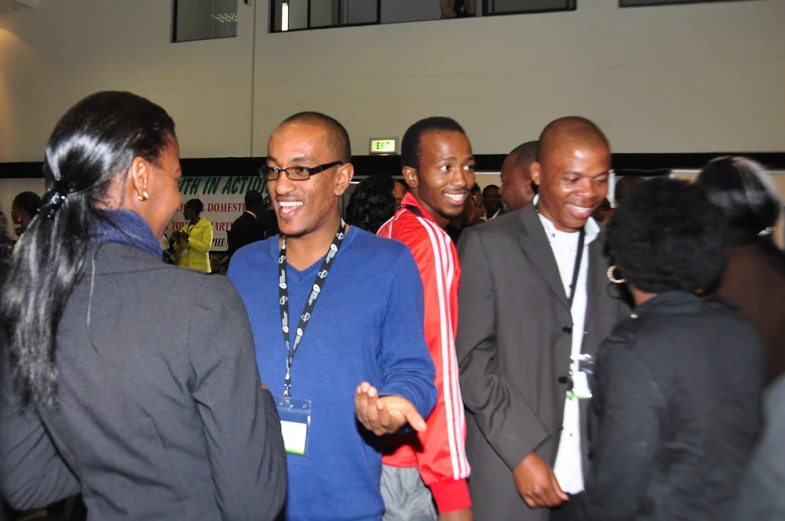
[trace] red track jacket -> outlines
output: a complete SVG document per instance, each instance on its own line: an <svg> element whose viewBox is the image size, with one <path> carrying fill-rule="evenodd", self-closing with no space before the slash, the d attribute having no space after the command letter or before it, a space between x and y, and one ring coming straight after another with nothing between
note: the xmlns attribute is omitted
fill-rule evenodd
<svg viewBox="0 0 785 521"><path fill-rule="evenodd" d="M418 467L423 480L431 490L440 514L470 507L471 503L466 478L471 474L465 451L465 437L466 433L463 402L461 396L455 346L457 328L460 269L457 251L449 236L410 193L402 201L403 208L379 230L378 235L398 240L407 245L413 254L421 276L424 290L426 340L436 368L435 384L439 392L435 408L427 420L427 431L417 434L418 439L399 437L400 445L383 458L383 464L398 467ZM404 207L408 205L419 209L421 216Z"/></svg>

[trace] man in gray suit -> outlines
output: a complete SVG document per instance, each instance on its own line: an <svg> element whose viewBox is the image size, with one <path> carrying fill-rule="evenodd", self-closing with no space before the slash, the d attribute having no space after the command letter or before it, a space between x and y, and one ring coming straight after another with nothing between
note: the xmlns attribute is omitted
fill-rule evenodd
<svg viewBox="0 0 785 521"><path fill-rule="evenodd" d="M604 254L604 229L589 216L606 196L610 164L610 149L607 139L596 125L583 117L566 117L551 122L540 135L536 161L531 166L532 181L539 186L539 197L530 205L488 223L467 229L458 243L463 275L460 291L457 347L461 386L467 412L467 454L473 470L469 485L477 521L548 520L550 508L556 508L583 489L583 476L588 466L588 440L585 409L591 394L587 380L595 350L629 308L606 276L609 264Z"/></svg>

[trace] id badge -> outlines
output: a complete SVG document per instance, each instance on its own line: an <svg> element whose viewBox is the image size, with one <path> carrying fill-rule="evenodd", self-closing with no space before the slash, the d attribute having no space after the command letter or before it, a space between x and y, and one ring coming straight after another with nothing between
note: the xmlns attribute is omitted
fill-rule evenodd
<svg viewBox="0 0 785 521"><path fill-rule="evenodd" d="M188 256L189 252L189 249L187 248L182 250L181 251L182 255L187 256Z"/></svg>
<svg viewBox="0 0 785 521"><path fill-rule="evenodd" d="M275 400L281 424L281 429L285 447L287 453L305 456L307 452L308 438L311 416L311 401L277 396L276 395Z"/></svg>
<svg viewBox="0 0 785 521"><path fill-rule="evenodd" d="M572 393L576 399L587 399L592 398L592 393L588 381L587 373L583 371L579 371L572 375L573 381L573 388Z"/></svg>
<svg viewBox="0 0 785 521"><path fill-rule="evenodd" d="M590 355L584 353L573 358L573 364L571 370L572 388L568 395L572 399L589 399L593 397L589 380L589 375L593 375L594 363L594 358Z"/></svg>

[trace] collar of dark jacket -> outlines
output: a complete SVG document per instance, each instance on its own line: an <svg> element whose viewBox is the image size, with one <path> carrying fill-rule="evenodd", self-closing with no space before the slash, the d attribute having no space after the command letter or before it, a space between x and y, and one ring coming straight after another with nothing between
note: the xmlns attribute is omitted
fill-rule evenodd
<svg viewBox="0 0 785 521"><path fill-rule="evenodd" d="M682 291L669 291L658 294L650 300L634 309L634 313L638 315L646 314L679 314L695 312L702 307L702 298L696 295Z"/></svg>

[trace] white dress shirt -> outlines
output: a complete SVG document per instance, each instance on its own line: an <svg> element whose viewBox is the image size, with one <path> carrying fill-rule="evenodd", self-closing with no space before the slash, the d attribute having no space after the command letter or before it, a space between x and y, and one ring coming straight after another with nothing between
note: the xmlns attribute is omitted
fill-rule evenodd
<svg viewBox="0 0 785 521"><path fill-rule="evenodd" d="M578 398L565 396L563 424L554 469L554 473L563 491L570 494L576 494L584 490L581 447L580 411ZM585 226L584 248L571 310L572 321L571 372L574 381L578 370L578 358L581 353L587 303L587 279L589 260L588 252L590 243L595 240L600 230L599 226L593 218L589 218ZM557 230L552 222L542 215L538 214L555 257L566 295L570 296L579 238L579 232L569 233Z"/></svg>

